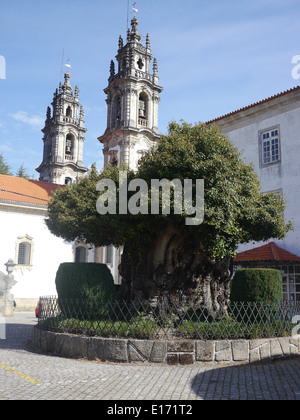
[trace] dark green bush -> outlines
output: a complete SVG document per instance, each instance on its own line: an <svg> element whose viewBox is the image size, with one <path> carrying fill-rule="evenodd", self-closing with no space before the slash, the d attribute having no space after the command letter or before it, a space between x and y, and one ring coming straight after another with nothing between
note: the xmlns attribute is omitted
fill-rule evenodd
<svg viewBox="0 0 300 420"><path fill-rule="evenodd" d="M241 269L236 272L231 284L231 302L249 302L273 304L280 304L282 297L282 280L280 272L278 270L268 269Z"/></svg>
<svg viewBox="0 0 300 420"><path fill-rule="evenodd" d="M108 315L115 301L115 289L113 277L108 267L104 264L80 263L62 263L59 268L56 277L56 286L60 307L65 316L73 318L84 319L100 319Z"/></svg>
<svg viewBox="0 0 300 420"><path fill-rule="evenodd" d="M248 303L246 302L258 304L252 307L245 309L236 307L231 315L238 321L242 321L247 323L267 323L274 322L278 317L279 307L282 297L282 280L280 272L278 270L268 269L241 269L236 272L231 284L231 302L236 303L241 302Z"/></svg>

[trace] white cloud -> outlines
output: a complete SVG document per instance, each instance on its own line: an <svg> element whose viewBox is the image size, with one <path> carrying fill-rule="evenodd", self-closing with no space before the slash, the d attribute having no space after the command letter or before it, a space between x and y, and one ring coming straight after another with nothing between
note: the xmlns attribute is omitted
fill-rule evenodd
<svg viewBox="0 0 300 420"><path fill-rule="evenodd" d="M0 153L9 153L14 151L14 149L10 146L6 144L1 144L0 147Z"/></svg>
<svg viewBox="0 0 300 420"><path fill-rule="evenodd" d="M13 114L9 114L15 121L28 125L32 128L35 129L42 129L44 124L44 118L38 115L30 115L26 112L22 111L18 111L17 113Z"/></svg>

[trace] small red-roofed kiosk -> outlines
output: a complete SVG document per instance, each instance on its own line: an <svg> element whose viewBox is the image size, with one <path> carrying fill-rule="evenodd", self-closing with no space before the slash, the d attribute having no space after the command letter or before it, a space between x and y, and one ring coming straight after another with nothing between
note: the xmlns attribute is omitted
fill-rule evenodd
<svg viewBox="0 0 300 420"><path fill-rule="evenodd" d="M281 271L283 282L283 301L300 301L300 257L297 256L281 248L273 242L268 243L268 244L245 251L237 254L236 258L234 260L235 269L242 268L268 268L277 269Z"/></svg>

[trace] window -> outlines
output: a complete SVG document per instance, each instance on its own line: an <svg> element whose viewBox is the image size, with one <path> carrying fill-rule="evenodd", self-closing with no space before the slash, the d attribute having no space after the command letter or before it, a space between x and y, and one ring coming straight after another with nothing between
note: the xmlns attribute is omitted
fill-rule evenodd
<svg viewBox="0 0 300 420"><path fill-rule="evenodd" d="M68 186L72 185L72 179L68 177L66 177L65 180L65 185Z"/></svg>
<svg viewBox="0 0 300 420"><path fill-rule="evenodd" d="M17 266L16 268L20 268L24 274L24 269L31 269L33 264L33 238L32 238L27 235L26 235L22 237L18 237L18 239L16 243L16 255L15 259Z"/></svg>
<svg viewBox="0 0 300 420"><path fill-rule="evenodd" d="M106 248L106 264L112 264L113 254L113 246L111 245Z"/></svg>
<svg viewBox="0 0 300 420"><path fill-rule="evenodd" d="M66 116L72 118L72 110L70 106L66 109Z"/></svg>
<svg viewBox="0 0 300 420"><path fill-rule="evenodd" d="M262 165L267 165L275 163L280 162L281 157L280 154L280 141L279 128L261 133L261 143L262 161Z"/></svg>
<svg viewBox="0 0 300 420"><path fill-rule="evenodd" d="M114 97L113 107L112 112L113 110L113 124L116 129L119 125L121 121L121 96L119 92L116 95L115 99Z"/></svg>
<svg viewBox="0 0 300 420"><path fill-rule="evenodd" d="M139 95L139 118L146 119L147 119L147 96L143 93Z"/></svg>
<svg viewBox="0 0 300 420"><path fill-rule="evenodd" d="M140 57L137 63L139 69L142 70L143 70L144 64L142 59Z"/></svg>
<svg viewBox="0 0 300 420"><path fill-rule="evenodd" d="M77 246L75 252L75 262L78 263L85 263L87 258L87 250L86 248L82 246Z"/></svg>
<svg viewBox="0 0 300 420"><path fill-rule="evenodd" d="M283 279L283 300L288 300L293 301L300 302L300 266L283 266L282 268L281 266L281 271Z"/></svg>
<svg viewBox="0 0 300 420"><path fill-rule="evenodd" d="M66 138L66 146L65 151L66 155L71 155L72 151L72 145L73 141L72 143L73 138L71 134L68 134Z"/></svg>
<svg viewBox="0 0 300 420"><path fill-rule="evenodd" d="M110 158L109 162L112 166L117 167L118 167L118 150L110 150L109 153Z"/></svg>
<svg viewBox="0 0 300 420"><path fill-rule="evenodd" d="M27 242L23 242L19 244L18 259L18 265L30 265L31 248L31 244Z"/></svg>

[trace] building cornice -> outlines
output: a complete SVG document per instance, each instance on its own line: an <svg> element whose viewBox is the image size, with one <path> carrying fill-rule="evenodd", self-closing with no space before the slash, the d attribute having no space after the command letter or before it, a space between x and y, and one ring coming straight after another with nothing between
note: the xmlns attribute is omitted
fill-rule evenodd
<svg viewBox="0 0 300 420"><path fill-rule="evenodd" d="M300 99L300 86L291 89L242 108L217 118L206 122L207 125L218 125L222 129L226 130L227 129L233 130L239 127L241 120L244 126L247 121L251 124L253 120L263 112L264 112L266 118L295 109L299 107Z"/></svg>
<svg viewBox="0 0 300 420"><path fill-rule="evenodd" d="M48 211L48 207L47 205L37 204L22 202L18 202L7 200L0 199L0 211L4 211L7 212L7 211L19 213L28 213L42 215L46 216Z"/></svg>

